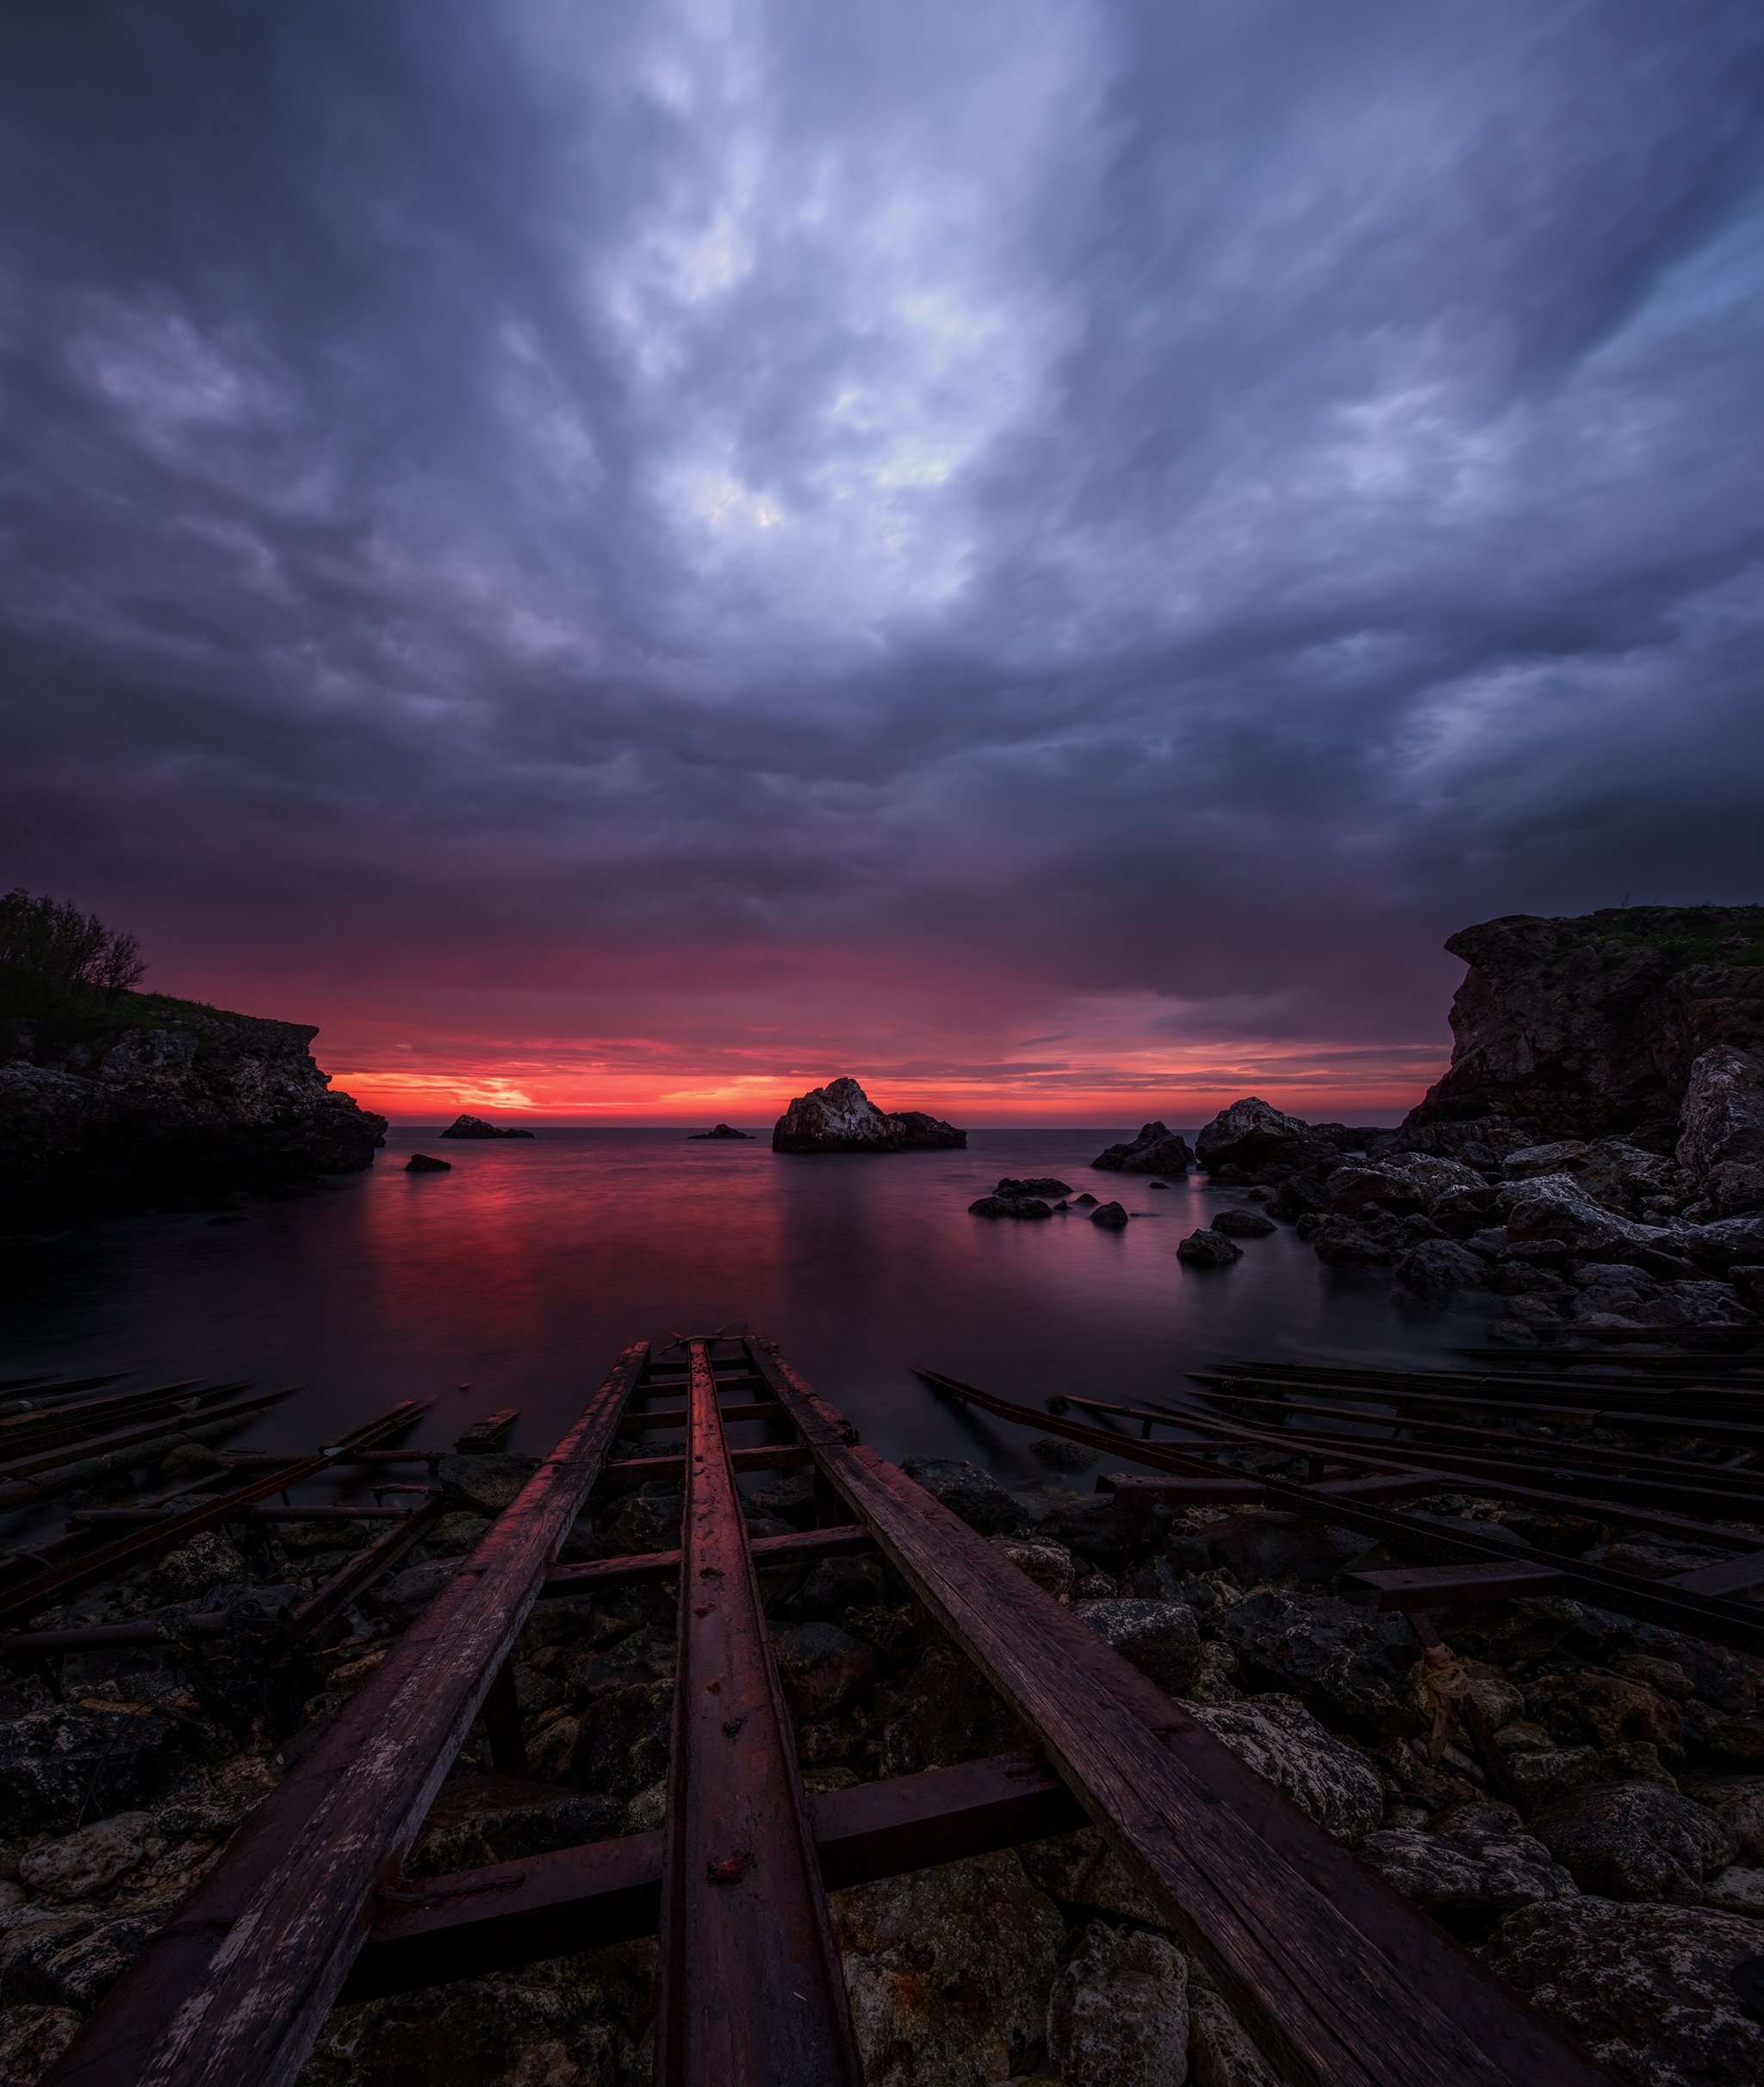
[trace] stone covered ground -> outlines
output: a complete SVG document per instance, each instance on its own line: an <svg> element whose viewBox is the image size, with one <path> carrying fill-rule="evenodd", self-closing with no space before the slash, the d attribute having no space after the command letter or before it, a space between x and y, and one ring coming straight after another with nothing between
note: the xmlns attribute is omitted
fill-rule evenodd
<svg viewBox="0 0 1764 2087"><path fill-rule="evenodd" d="M1559 1599L1450 1612L1444 1619L1526 1810L1490 1800L1482 1769L1432 1713L1407 1625L1341 1597L1343 1566L1380 1562L1362 1537L1252 1510L1159 1512L1132 1549L1125 1509L1091 1489L1089 1450L1043 1442L1046 1485L1013 1495L966 1463L920 1462L912 1473L1316 1820L1638 2087L1709 2087L1764 2075L1764 2027L1740 2004L1729 1972L1764 1948L1764 1663ZM407 1566L367 1600L346 1643L295 1666L264 1663L252 1624L342 1562L339 1525L280 1525L239 1539L212 1534L46 1623L225 1607L236 1628L200 1648L75 1655L0 1687L0 2084L35 2082L153 1927L171 1914L234 1826L367 1675L532 1468L518 1457L440 1457L448 1510ZM1089 1830L832 1895L866 2078L879 2087L975 2087L1029 2077L1081 2087L1249 2087L1277 2078L1121 1863ZM519 1642L518 1674L536 1783L517 1808L488 1813L471 1802L483 1754L474 1738L419 1844L413 1867L432 1874L661 1823L674 1650L670 1587L543 1603ZM857 1557L765 1572L761 1581L809 1788L829 1790L1009 1749L1027 1736L883 1563ZM612 2087L649 2078L653 1945L643 1941L333 2012L301 2077L305 2087ZM620 1492L614 1466L571 1548L578 1556L667 1548L678 1540L681 1494L664 1481ZM792 1473L749 1495L753 1533L777 1535L812 1519L809 1481ZM1698 1561L1689 1553L1594 1529L1588 1553L1662 1575ZM1498 1519L1495 1505L1454 1494L1417 1503L1421 1512ZM1280 1469L1277 1455L1243 1451L1242 1469Z"/></svg>

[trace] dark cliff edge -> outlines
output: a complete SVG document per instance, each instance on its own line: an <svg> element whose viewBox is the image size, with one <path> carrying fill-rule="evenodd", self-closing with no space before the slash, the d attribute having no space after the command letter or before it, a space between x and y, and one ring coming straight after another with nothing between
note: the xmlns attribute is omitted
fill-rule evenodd
<svg viewBox="0 0 1764 2087"><path fill-rule="evenodd" d="M382 1142L387 1122L331 1087L309 1053L315 1027L233 1013L150 993L93 994L60 1003L50 1016L0 1016L0 1220L11 1227L140 1208L193 1208L242 1189L274 1195L310 1189L320 1177L364 1170Z"/></svg>
<svg viewBox="0 0 1764 2087"><path fill-rule="evenodd" d="M1455 1043L1450 1067L1407 1119L1413 1127L1497 1115L1525 1122L1543 1136L1581 1137L1652 1132L1664 1141L1676 1135L1679 1112L1694 1062L1719 1044L1753 1053L1764 1042L1764 905L1612 908L1575 917L1506 916L1463 929L1444 945L1470 967L1450 1009Z"/></svg>

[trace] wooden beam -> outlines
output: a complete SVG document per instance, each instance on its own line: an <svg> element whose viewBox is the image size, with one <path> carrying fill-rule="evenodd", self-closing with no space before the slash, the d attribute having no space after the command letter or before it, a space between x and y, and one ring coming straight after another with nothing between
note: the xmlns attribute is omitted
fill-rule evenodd
<svg viewBox="0 0 1764 2087"><path fill-rule="evenodd" d="M1483 1566L1463 1564L1434 1567L1347 1570L1343 1575L1348 1581L1376 1590L1381 1611L1427 1609L1457 1604L1506 1599L1562 1591L1566 1576L1558 1568L1526 1563L1490 1564Z"/></svg>
<svg viewBox="0 0 1764 2087"><path fill-rule="evenodd" d="M656 2087L773 2087L783 2082L861 2087L862 2074L795 1757L793 1732L772 1654L705 1342L688 1347L690 1434L657 1974Z"/></svg>
<svg viewBox="0 0 1764 2087"><path fill-rule="evenodd" d="M175 1917L153 1935L47 2077L54 2087L291 2087L369 1929L373 1891L407 1850L593 1484L648 1352L643 1345L626 1350L574 1426L308 1753L248 1818Z"/></svg>
<svg viewBox="0 0 1764 2087"><path fill-rule="evenodd" d="M541 1599L556 1599L623 1585L665 1581L679 1576L682 1555L678 1548L667 1550L562 1566L556 1568L541 1590ZM877 1548L868 1532L859 1525L849 1525L749 1540L749 1550L756 1568L817 1561L824 1556L870 1554Z"/></svg>

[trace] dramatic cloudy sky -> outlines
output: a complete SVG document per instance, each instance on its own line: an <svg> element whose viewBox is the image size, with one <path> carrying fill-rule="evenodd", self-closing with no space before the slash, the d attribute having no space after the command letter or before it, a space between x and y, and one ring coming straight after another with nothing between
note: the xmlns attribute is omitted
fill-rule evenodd
<svg viewBox="0 0 1764 2087"><path fill-rule="evenodd" d="M1190 1121L1245 1088L1329 1115L1401 1109L1443 1059L1453 927L1501 912L1763 896L1764 11L1755 0L87 0L13 11L0 63L0 686L8 767L0 879L74 898L140 933L161 988L323 1024L319 1055L356 1092L419 1118L483 1102L584 1114L766 1115L783 1095L838 1071L969 1120Z"/></svg>

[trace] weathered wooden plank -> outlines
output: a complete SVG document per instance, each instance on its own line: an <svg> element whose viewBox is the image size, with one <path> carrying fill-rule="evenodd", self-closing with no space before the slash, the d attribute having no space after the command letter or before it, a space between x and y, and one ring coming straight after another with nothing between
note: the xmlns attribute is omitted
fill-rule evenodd
<svg viewBox="0 0 1764 2087"><path fill-rule="evenodd" d="M657 1932L664 1835L656 1830L416 1882L379 1895L373 1930L340 1997L345 2002L402 1991ZM1020 1753L811 1796L807 1801L823 1882L829 1889L854 1885L986 1853L1083 1826L1086 1817L1060 1781L1031 1755Z"/></svg>
<svg viewBox="0 0 1764 2087"><path fill-rule="evenodd" d="M1668 1584L1677 1589L1696 1594L1723 1597L1740 1594L1764 1584L1764 1550L1755 1550L1731 1559L1724 1560L1674 1575Z"/></svg>
<svg viewBox="0 0 1764 2087"><path fill-rule="evenodd" d="M367 1933L372 1891L407 1849L593 1481L648 1352L642 1344L624 1351L577 1422L314 1747L248 1819L177 1915L153 1936L49 2075L56 2087L289 2087Z"/></svg>
<svg viewBox="0 0 1764 2087"><path fill-rule="evenodd" d="M1508 1599L1562 1590L1566 1577L1560 1569L1545 1565L1493 1563L1487 1565L1454 1565L1419 1568L1348 1569L1343 1576L1351 1582L1376 1590L1380 1610L1428 1609L1465 1603Z"/></svg>
<svg viewBox="0 0 1764 2087"><path fill-rule="evenodd" d="M688 1468L657 1981L657 2087L773 2087L781 2082L860 2087L861 2071L795 1758L792 1730L773 1659L705 1342L690 1344Z"/></svg>
<svg viewBox="0 0 1764 2087"><path fill-rule="evenodd" d="M1110 1492L1124 1498L1167 1502L1173 1505L1255 1504L1266 1496L1260 1481L1222 1472L1216 1477L1150 1476L1119 1472L1100 1474L1096 1482L1097 1491Z"/></svg>
<svg viewBox="0 0 1764 2087"><path fill-rule="evenodd" d="M621 1427L625 1434L671 1428L685 1430L689 1414L684 1407L628 1413ZM724 1424L756 1419L782 1418L775 1401L767 1401L724 1407L721 1411Z"/></svg>
<svg viewBox="0 0 1764 2087"><path fill-rule="evenodd" d="M558 1598L614 1586L663 1581L675 1578L680 1570L682 1553L676 1549L557 1567L542 1588L541 1599ZM825 1556L867 1554L875 1550L874 1539L860 1525L850 1525L748 1540L755 1567L816 1561Z"/></svg>
<svg viewBox="0 0 1764 2087"><path fill-rule="evenodd" d="M733 1469L738 1473L801 1468L812 1461L809 1447L804 1443L778 1445L730 1449L729 1454ZM622 1458L607 1465L607 1475L624 1482L643 1483L657 1478L685 1477L686 1460L680 1455L652 1457Z"/></svg>
<svg viewBox="0 0 1764 2087"><path fill-rule="evenodd" d="M1503 1989L1448 1938L1418 1916L1156 1689L947 1511L870 1450L828 1445L818 1449L823 1468L921 1598L1039 1737L1053 1766L1124 1858L1152 1881L1184 1942L1200 1955L1279 2063L1320 2087L1412 2087L1416 2079L1465 2087L1533 2080L1585 2087L1610 2078ZM789 1368L774 1358L774 1387L783 1404L798 1411Z"/></svg>

